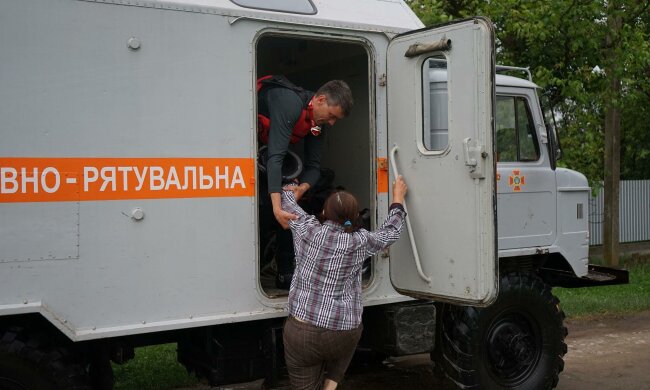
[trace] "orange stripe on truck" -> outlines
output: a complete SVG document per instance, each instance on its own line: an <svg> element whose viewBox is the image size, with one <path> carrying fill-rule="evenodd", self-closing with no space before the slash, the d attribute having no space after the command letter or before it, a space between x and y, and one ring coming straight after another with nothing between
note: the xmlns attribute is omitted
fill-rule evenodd
<svg viewBox="0 0 650 390"><path fill-rule="evenodd" d="M387 158L377 158L377 193L387 193L389 188L388 179L388 162Z"/></svg>
<svg viewBox="0 0 650 390"><path fill-rule="evenodd" d="M255 163L253 158L52 158L0 157L0 203L26 202L81 201L142 199L185 198L228 197L250 197L255 195Z"/></svg>

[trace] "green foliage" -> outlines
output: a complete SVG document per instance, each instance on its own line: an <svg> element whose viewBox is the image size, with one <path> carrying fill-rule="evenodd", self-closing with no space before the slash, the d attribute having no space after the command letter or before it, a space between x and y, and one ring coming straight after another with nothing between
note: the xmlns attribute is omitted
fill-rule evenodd
<svg viewBox="0 0 650 390"><path fill-rule="evenodd" d="M616 106L622 109L622 134L621 179L650 179L650 69L650 5L646 1L630 0L607 1L603 0L558 0L540 1L520 0L462 1L413 0L407 1L426 26L474 15L487 16L495 23L498 64L530 67L535 81L541 88L540 92L542 103L553 115L563 149L564 158L559 165L583 172L593 185L603 180L604 132L604 114L607 107ZM609 84L612 77L621 78L622 94L613 95ZM608 22L621 17L622 26L620 34L613 34Z"/></svg>
<svg viewBox="0 0 650 390"><path fill-rule="evenodd" d="M447 22L456 19L460 19L470 17L476 15L475 11L481 2L477 0L449 0L445 1L441 0L405 0L406 2L426 26L430 26Z"/></svg>
<svg viewBox="0 0 650 390"><path fill-rule="evenodd" d="M439 0L407 0L407 2L411 8L424 24L428 26L443 23L452 19L450 16L444 13L444 2Z"/></svg>

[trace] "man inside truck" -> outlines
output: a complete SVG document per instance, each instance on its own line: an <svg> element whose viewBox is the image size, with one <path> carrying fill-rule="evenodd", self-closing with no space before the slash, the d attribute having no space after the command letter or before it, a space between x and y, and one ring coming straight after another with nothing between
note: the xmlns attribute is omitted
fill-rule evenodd
<svg viewBox="0 0 650 390"><path fill-rule="evenodd" d="M282 168L289 150L289 145L304 139L304 170L298 178L298 184L293 190L298 201L319 180L321 153L325 128L333 125L339 120L349 115L353 105L352 93L347 83L341 80L333 80L326 83L314 93L294 85L284 76L275 75L263 77L257 80L258 103L258 138L260 143L267 146L267 160L265 164L266 180L262 176L259 187L260 217L260 259L262 259L270 238L268 233L274 230L276 234L276 246L275 259L277 267L275 282L277 288L289 290L294 268L294 258L292 234L288 229L288 221L297 217L283 210L281 206L281 197L283 182Z"/></svg>

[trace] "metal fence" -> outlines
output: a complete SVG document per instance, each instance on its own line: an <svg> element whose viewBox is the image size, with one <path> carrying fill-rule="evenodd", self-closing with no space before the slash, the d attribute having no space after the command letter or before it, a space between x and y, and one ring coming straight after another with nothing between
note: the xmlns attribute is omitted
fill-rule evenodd
<svg viewBox="0 0 650 390"><path fill-rule="evenodd" d="M620 236L620 242L650 241L650 180L628 180L620 182L619 222ZM590 245L602 245L603 241L604 205L604 190L602 187L596 196L590 198L589 215Z"/></svg>

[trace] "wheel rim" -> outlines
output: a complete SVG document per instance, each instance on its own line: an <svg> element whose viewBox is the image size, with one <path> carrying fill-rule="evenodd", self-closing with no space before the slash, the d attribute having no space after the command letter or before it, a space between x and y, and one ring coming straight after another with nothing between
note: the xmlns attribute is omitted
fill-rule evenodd
<svg viewBox="0 0 650 390"><path fill-rule="evenodd" d="M497 383L506 387L512 387L522 384L534 371L540 359L542 348L542 338L538 327L525 315L519 312L510 312L499 316L490 327L487 334L487 357L491 374Z"/></svg>

